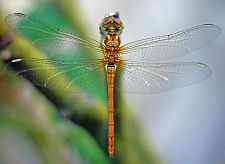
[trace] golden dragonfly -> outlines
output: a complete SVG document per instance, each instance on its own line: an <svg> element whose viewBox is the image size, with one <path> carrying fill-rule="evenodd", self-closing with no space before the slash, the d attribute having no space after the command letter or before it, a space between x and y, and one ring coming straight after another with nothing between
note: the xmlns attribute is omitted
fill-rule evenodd
<svg viewBox="0 0 225 164"><path fill-rule="evenodd" d="M128 43L122 46L121 45L120 35L125 27L120 19L118 12L112 12L104 17L100 25L101 42L87 37L82 38L65 32L53 26L49 25L27 15L20 13L15 13L6 17L6 22L16 34L28 40L36 47L44 51L49 55L49 59L15 59L9 62L6 67L17 67L16 75L22 75L28 78L33 84L42 86L52 89L57 89L59 85L63 85L63 90L75 92L95 92L102 88L107 86L108 100L108 152L111 157L114 153L114 90L118 89L123 92L134 93L153 93L165 91L174 88L186 86L200 81L208 77L211 72L209 68L205 64L197 62L187 62L161 63L158 61L177 58L189 53L206 45L217 37L221 33L221 29L217 26L212 24L205 24L194 27L168 35L161 36L143 39ZM114 86L114 80L118 67L122 69L120 77L121 87ZM83 49L89 50L94 53L92 55L88 54L84 55ZM30 64L29 69L19 63L24 62ZM48 72L48 70L59 70L56 72ZM74 84L79 86L79 89L74 88Z"/></svg>

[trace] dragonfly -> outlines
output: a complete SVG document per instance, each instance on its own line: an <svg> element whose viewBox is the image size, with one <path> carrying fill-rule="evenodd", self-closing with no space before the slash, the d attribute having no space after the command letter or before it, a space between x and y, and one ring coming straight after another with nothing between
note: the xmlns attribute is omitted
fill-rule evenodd
<svg viewBox="0 0 225 164"><path fill-rule="evenodd" d="M5 67L17 67L15 75L22 75L29 79L33 84L52 89L62 88L62 90L76 92L95 92L104 87L107 87L108 115L108 152L111 158L113 156L115 147L114 142L115 138L114 133L114 107L115 99L114 95L115 89L127 93L138 93L142 94L163 92L168 90L193 84L209 77L211 73L210 69L207 65L197 62L162 62L160 61L178 58L205 46L220 35L221 29L217 25L211 24L204 24L171 34L134 41L123 45L121 43L120 37L124 27L118 12L106 14L99 27L102 40L98 41L88 37L79 37L75 35L67 33L55 27L27 15L20 13L14 13L6 17L6 22L14 32L26 40L30 41L33 45L48 54L48 58L40 58L24 59L18 58L10 61ZM115 76L121 68L120 79L120 87L115 86ZM21 62L30 63L29 67L25 67ZM94 54L83 53L84 49ZM76 84L80 88L73 88Z"/></svg>

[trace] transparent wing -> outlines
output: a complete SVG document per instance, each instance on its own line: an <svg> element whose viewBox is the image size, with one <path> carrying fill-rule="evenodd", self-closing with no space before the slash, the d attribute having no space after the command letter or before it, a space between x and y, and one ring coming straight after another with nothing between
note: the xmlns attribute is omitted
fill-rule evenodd
<svg viewBox="0 0 225 164"><path fill-rule="evenodd" d="M131 63L126 64L128 65L124 65L124 70L121 77L122 85L122 89L124 92L137 93L155 93L165 91L174 88L186 86L200 81L210 76L211 72L209 68L205 64L199 63L137 63L139 64Z"/></svg>
<svg viewBox="0 0 225 164"><path fill-rule="evenodd" d="M54 59L62 57L82 57L83 53L83 49L98 52L96 53L101 54L101 46L99 42L89 38L82 39L74 35L66 33L55 27L48 25L33 18L24 14L19 13L15 13L6 17L6 23L21 37L29 40L33 45L42 50L46 52L50 57L53 55ZM89 56L89 58L95 58L94 54L93 56Z"/></svg>
<svg viewBox="0 0 225 164"><path fill-rule="evenodd" d="M186 30L171 34L157 37L149 38L132 42L125 45L123 47L124 50L122 55L121 56L124 60L141 61L155 61L171 59L175 58L180 57L202 47L203 47L213 40L221 33L221 29L217 26L212 24L206 24L202 25L187 29Z"/></svg>
<svg viewBox="0 0 225 164"><path fill-rule="evenodd" d="M59 90L69 92L99 92L99 90L103 90L107 85L104 72L104 68L98 63L99 62L94 60L88 61L78 61L80 62L72 61L66 61L68 62L62 61L42 59L25 59L27 60L20 59L16 59L11 61L6 65L5 70L10 73L9 69L15 68L13 69L16 70L11 72L11 75L18 76L18 75L22 76L29 81L35 85L43 86L44 87L55 90Z"/></svg>

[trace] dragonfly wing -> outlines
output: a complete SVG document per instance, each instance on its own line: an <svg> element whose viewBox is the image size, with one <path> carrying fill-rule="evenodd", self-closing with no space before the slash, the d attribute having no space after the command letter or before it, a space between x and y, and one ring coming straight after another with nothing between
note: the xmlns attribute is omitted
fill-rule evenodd
<svg viewBox="0 0 225 164"><path fill-rule="evenodd" d="M137 93L154 93L166 91L174 88L186 86L200 81L210 76L211 72L209 68L204 64L200 63L196 63L190 62L184 63L147 63L131 64L127 64L124 68L121 79L122 83L122 89L124 92Z"/></svg>
<svg viewBox="0 0 225 164"><path fill-rule="evenodd" d="M124 52L122 56L121 56L124 60L141 61L155 61L171 59L175 58L180 57L189 53L206 45L213 40L221 33L221 29L217 26L212 24L206 24L202 25L187 29L186 30L171 34L157 37L149 38L132 42L127 44L123 46Z"/></svg>
<svg viewBox="0 0 225 164"><path fill-rule="evenodd" d="M53 26L48 25L33 18L24 14L19 13L15 13L6 17L6 22L11 28L14 31L21 37L26 39L30 41L33 45L47 53L50 57L53 55L54 59L62 57L82 57L83 53L83 49L98 52L96 53L101 54L101 44L93 39L89 38L82 39L74 35L66 33L59 29ZM95 58L96 56L92 55L94 56L89 56L89 58Z"/></svg>
<svg viewBox="0 0 225 164"><path fill-rule="evenodd" d="M35 85L43 86L44 87L55 90L59 90L69 92L98 92L98 90L103 90L103 86L107 86L105 83L106 81L104 73L105 73L104 68L100 64L96 64L97 61L85 61L81 62L71 61L62 61L43 59L25 59L27 60L20 59L16 59L11 61L6 65L5 69L9 72L11 72L7 70L13 68L16 72L16 74L13 70L11 75L19 75L22 76L29 81Z"/></svg>

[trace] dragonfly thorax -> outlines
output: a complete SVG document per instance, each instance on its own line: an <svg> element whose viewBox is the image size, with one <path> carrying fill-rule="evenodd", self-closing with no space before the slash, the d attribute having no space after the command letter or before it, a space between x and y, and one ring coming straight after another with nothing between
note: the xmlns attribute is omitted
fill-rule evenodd
<svg viewBox="0 0 225 164"><path fill-rule="evenodd" d="M103 41L103 44L109 48L119 47L120 43L121 43L120 40L119 36L111 34L110 34L106 36Z"/></svg>
<svg viewBox="0 0 225 164"><path fill-rule="evenodd" d="M113 35L108 35L104 38L103 43L103 53L106 54L116 56L122 52L122 48L120 46L120 40L119 36Z"/></svg>
<svg viewBox="0 0 225 164"><path fill-rule="evenodd" d="M118 56L116 56L113 54L105 54L104 60L105 64L109 65L113 65L117 63L118 59Z"/></svg>
<svg viewBox="0 0 225 164"><path fill-rule="evenodd" d="M122 52L122 47L120 45L120 37L116 35L110 35L110 34L106 36L103 41L103 52L105 56L104 57L105 64L110 65L111 65L111 66L122 62L119 58L119 56Z"/></svg>

